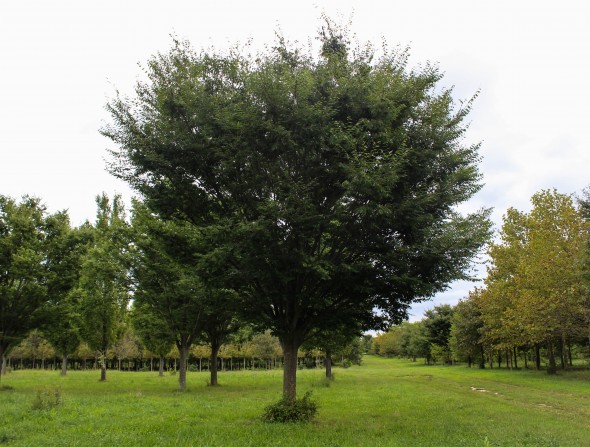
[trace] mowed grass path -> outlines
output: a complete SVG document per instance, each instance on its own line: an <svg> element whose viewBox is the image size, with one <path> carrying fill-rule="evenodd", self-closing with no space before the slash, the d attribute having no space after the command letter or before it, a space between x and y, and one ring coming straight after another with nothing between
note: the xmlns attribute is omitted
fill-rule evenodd
<svg viewBox="0 0 590 447"><path fill-rule="evenodd" d="M177 392L177 376L158 377L156 373L140 373L109 371L107 383L99 383L99 371L69 372L67 377L60 377L58 371L16 371L2 378L2 385L10 385L14 390L0 391L0 445L21 446L467 446L590 446L590 371L574 372L551 377L542 372L469 369L463 366L446 367L366 356L363 366L335 370L336 380L327 387L321 370L303 370L298 372L298 394L311 390L320 408L315 422L308 424L266 424L259 420L264 407L280 398L282 371L245 371L220 373L220 387L206 387L208 373L188 373L188 391ZM60 390L63 402L53 410L33 410L32 406L39 389Z"/></svg>

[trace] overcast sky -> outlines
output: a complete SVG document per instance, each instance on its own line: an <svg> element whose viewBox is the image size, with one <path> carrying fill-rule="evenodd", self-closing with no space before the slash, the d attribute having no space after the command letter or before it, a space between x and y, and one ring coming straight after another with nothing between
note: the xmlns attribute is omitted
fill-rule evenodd
<svg viewBox="0 0 590 447"><path fill-rule="evenodd" d="M356 1L241 1L135 0L69 1L19 0L0 3L0 193L17 198L25 194L41 197L50 211L68 209L74 225L95 217L94 197L103 191L111 195L117 192L129 200L132 191L105 171L106 149L113 146L97 130L109 119L103 107L116 90L130 94L141 71L138 65L158 51L165 52L171 45L171 34L190 40L195 48L207 47L226 48L236 42L252 39L255 48L271 42L279 25L285 37L305 43L316 36L322 12L345 24L352 17L351 29L361 41L380 42L384 38L390 46L411 46L411 63L437 62L445 75L441 86L455 86L455 97L463 100L480 91L471 116L467 141L480 142L485 186L465 208L494 207L493 219L499 225L508 206L529 210L529 198L540 189L555 188L562 193L578 193L590 184L588 134L590 127L590 4L578 0L477 2L472 0ZM433 301L413 307L413 319L420 318L424 309L443 302L455 304L473 285L459 283Z"/></svg>

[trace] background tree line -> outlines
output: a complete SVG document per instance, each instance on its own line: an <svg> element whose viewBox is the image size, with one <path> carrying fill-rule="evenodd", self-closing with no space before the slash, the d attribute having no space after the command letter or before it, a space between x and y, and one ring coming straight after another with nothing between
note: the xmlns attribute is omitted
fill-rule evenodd
<svg viewBox="0 0 590 447"><path fill-rule="evenodd" d="M373 349L377 354L402 356L412 358L423 357L428 362L434 361L450 363L456 360L478 365L482 368L504 365L509 368L546 366L548 372L555 373L558 366L565 370L572 367L576 358L588 360L590 353L590 269L590 197L587 191L578 198L552 190L543 190L531 198L532 208L528 213L509 208L503 219L503 224L496 241L490 244L488 251L489 256L488 273L483 286L474 289L455 306L441 305L427 311L422 322L406 323L376 337Z"/></svg>
<svg viewBox="0 0 590 447"><path fill-rule="evenodd" d="M212 370L215 385L217 368L224 370L255 368L272 369L283 365L279 340L268 331L257 331L245 322L239 322L231 307L216 295L214 302L194 288L182 296L183 287L193 286L194 278L185 279L182 285L175 284L173 275L181 275L184 265L178 245L173 245L169 258L165 258L166 248L158 245L157 272L159 282L169 288L172 304L163 299L165 291L152 292L143 276L156 262L145 247L169 243L169 238L178 240L185 249L191 249L179 228L149 216L143 204L134 201L133 219L128 223L121 198L116 196L111 200L104 194L97 197L97 217L94 224L87 222L79 227L71 227L66 211L48 215L39 200L26 197L20 203L2 196L3 254L11 257L11 266L6 265L0 337L2 351L2 375L9 368L60 368L64 376L68 367L101 369L101 380L106 380L106 369L133 370L185 371L190 362L192 370ZM360 363L363 350L358 328L351 327L332 342L329 358L335 357L340 364ZM311 340L298 354L298 367L324 367L326 354ZM150 292L163 301L161 307L170 307L171 317L167 320L148 308ZM190 330L190 343L182 344L182 333ZM156 227L158 232L148 235Z"/></svg>

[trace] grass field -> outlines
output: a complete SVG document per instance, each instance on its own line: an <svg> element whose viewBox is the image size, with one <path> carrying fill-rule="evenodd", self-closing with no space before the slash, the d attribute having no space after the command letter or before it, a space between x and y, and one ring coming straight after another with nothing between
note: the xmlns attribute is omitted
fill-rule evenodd
<svg viewBox="0 0 590 447"><path fill-rule="evenodd" d="M480 370L463 367L427 366L402 360L384 359L367 356L362 366L335 370L335 381L327 387L321 370L303 370L298 372L298 394L311 390L320 408L315 422L308 424L266 424L259 420L264 407L280 398L282 371L248 371L220 373L220 387L207 387L208 373L188 373L186 393L177 391L177 376L158 377L156 373L108 372L108 381L100 384L98 371L68 373L67 377L60 377L58 371L16 371L2 378L2 385L13 389L0 391L0 445L21 446L375 446L590 446L590 371L577 371L552 377L537 371ZM54 398L56 390L60 398L60 404L50 409L32 409Z"/></svg>

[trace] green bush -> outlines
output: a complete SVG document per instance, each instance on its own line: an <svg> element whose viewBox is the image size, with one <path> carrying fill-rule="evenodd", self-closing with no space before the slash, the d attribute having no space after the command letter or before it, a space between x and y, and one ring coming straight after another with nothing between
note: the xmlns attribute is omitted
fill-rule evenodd
<svg viewBox="0 0 590 447"><path fill-rule="evenodd" d="M36 397L33 401L32 406L32 410L50 410L57 407L63 403L61 392L58 388L53 389L45 388L37 391Z"/></svg>
<svg viewBox="0 0 590 447"><path fill-rule="evenodd" d="M262 417L263 421L270 423L310 422L313 419L317 411L317 403L310 399L311 392L307 392L303 398L292 401L284 398L277 402L266 407L265 411Z"/></svg>

